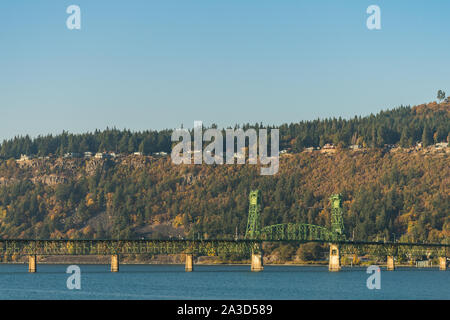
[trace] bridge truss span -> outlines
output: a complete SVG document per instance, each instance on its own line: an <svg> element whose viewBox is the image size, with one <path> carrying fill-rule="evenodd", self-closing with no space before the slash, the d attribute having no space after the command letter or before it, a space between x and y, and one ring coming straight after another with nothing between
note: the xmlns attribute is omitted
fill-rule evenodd
<svg viewBox="0 0 450 320"><path fill-rule="evenodd" d="M7 239L0 239L0 255L106 255L129 254L183 254L181 253L209 256L213 256L221 254L234 254L250 253L253 248L260 245L260 241L244 240L172 240L106 240L51 240Z"/></svg>
<svg viewBox="0 0 450 320"><path fill-rule="evenodd" d="M338 234L332 232L324 227L319 226L310 224L298 224L288 223L286 224L280 224L267 226L262 229L260 235L260 240L273 241L288 240L305 241L339 241L345 239Z"/></svg>

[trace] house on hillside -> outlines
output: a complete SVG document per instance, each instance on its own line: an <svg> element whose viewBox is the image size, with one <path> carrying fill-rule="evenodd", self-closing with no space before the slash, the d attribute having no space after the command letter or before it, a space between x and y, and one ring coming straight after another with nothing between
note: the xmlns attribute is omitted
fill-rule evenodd
<svg viewBox="0 0 450 320"><path fill-rule="evenodd" d="M335 153L337 150L336 146L332 145L334 144L326 143L328 144L325 144L321 150L321 153Z"/></svg>
<svg viewBox="0 0 450 320"><path fill-rule="evenodd" d="M350 144L349 149L353 151L357 151L362 149L362 146L355 144L356 145L351 145Z"/></svg>
<svg viewBox="0 0 450 320"><path fill-rule="evenodd" d="M336 146L334 144L328 143L324 145L322 149L322 150L325 149L336 149Z"/></svg>
<svg viewBox="0 0 450 320"><path fill-rule="evenodd" d="M79 158L81 155L78 153L67 153L63 155L63 158Z"/></svg>
<svg viewBox="0 0 450 320"><path fill-rule="evenodd" d="M95 154L95 158L98 159L105 159L109 158L109 155L107 153L99 152Z"/></svg>
<svg viewBox="0 0 450 320"><path fill-rule="evenodd" d="M35 158L35 156L33 155L29 155L21 154L21 155L20 159L16 160L19 162L27 161Z"/></svg>
<svg viewBox="0 0 450 320"><path fill-rule="evenodd" d="M439 142L441 143L436 143L435 146L436 149L443 149L448 147L448 142Z"/></svg>

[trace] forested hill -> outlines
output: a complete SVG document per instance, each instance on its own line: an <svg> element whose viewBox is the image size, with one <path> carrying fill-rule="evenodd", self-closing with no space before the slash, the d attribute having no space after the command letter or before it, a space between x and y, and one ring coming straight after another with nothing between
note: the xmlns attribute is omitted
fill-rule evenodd
<svg viewBox="0 0 450 320"><path fill-rule="evenodd" d="M321 147L327 143L331 143L341 147L358 144L364 147L381 147L386 144L398 144L404 147L413 146L417 141L422 141L425 146L433 143L449 141L450 127L450 102L445 102L440 104L434 103L426 104L414 107L400 107L395 109L364 117L355 117L351 119L330 119L298 122L279 126L280 132L280 148L299 152L308 147ZM72 134L65 132L56 136L50 135L33 138L26 136L3 141L0 147L0 157L4 159L19 158L21 154L43 156L62 156L67 153L100 152L114 152L124 154L128 154L138 151L148 155L157 152L170 152L172 147L171 136L172 130L134 132L127 130L108 129L84 134ZM246 124L241 127L246 129L251 127L257 129L263 126L262 124Z"/></svg>
<svg viewBox="0 0 450 320"><path fill-rule="evenodd" d="M129 156L113 159L38 159L19 161L13 159L0 161L0 234L2 238L105 238L176 237L199 236L213 238L244 234L247 220L249 190L257 188L262 191L263 201L262 225L291 222L301 222L329 226L330 222L329 195L339 192L343 194L345 211L344 220L347 236L357 240L394 239L408 241L439 241L450 236L450 178L449 153L412 152L405 149L387 152L377 149L354 151L343 149L333 153L307 152L280 156L280 171L275 176L260 176L258 167L251 165L173 165L168 157Z"/></svg>

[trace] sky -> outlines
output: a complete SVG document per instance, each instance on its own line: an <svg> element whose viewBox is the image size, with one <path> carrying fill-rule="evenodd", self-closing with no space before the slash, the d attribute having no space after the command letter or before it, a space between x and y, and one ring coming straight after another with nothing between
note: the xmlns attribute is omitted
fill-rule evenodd
<svg viewBox="0 0 450 320"><path fill-rule="evenodd" d="M275 125L319 118L361 116L402 105L414 105L436 100L437 89L442 89L450 93L450 25L449 20L450 0L413 1L345 0L270 0L131 0L127 1L99 0L42 0L38 1L4 0L0 4L0 140L27 134L33 136L60 133L64 130L78 133L113 127L135 130L193 127L195 120L224 127L245 123L260 123ZM378 5L381 10L381 30L368 30L366 9L371 5ZM69 30L66 25L69 5L79 5L81 12L81 30Z"/></svg>

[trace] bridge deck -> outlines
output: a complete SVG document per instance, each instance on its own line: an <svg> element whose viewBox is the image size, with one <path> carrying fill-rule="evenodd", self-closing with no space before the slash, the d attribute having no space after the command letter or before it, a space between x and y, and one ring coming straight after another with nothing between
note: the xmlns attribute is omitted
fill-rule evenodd
<svg viewBox="0 0 450 320"><path fill-rule="evenodd" d="M143 239L139 240L129 239L120 239L116 240L108 239L99 240L69 239L51 239L43 240L21 239L0 239L0 255L8 255L17 254L22 255L102 255L125 254L175 254L186 253L213 256L223 253L227 254L236 253L249 253L260 248L263 242L276 242L303 243L312 242L326 244L331 241L317 240L281 240L241 239L237 240L223 239L194 240L178 239ZM375 242L365 241L333 241L333 243L340 245L343 252L370 252L389 253L401 251L420 251L438 254L450 252L450 244L428 243Z"/></svg>

